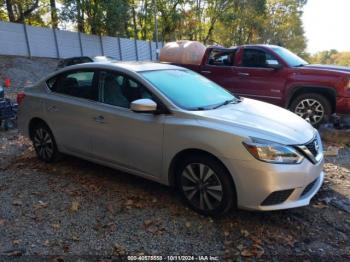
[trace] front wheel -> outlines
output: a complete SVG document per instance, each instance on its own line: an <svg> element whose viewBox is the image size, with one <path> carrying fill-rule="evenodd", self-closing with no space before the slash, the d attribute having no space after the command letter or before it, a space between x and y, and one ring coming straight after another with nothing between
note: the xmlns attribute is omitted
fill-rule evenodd
<svg viewBox="0 0 350 262"><path fill-rule="evenodd" d="M189 156L177 167L177 174L178 186L183 199L188 205L191 208L200 214L213 216L220 215L228 211L236 202L235 186L230 175L224 166L214 158L203 154Z"/></svg>
<svg viewBox="0 0 350 262"><path fill-rule="evenodd" d="M331 111L331 106L329 100L325 96L315 93L308 93L299 96L295 98L292 102L290 106L290 110L301 117L308 121L312 126L318 127L322 123L327 121L330 119Z"/></svg>

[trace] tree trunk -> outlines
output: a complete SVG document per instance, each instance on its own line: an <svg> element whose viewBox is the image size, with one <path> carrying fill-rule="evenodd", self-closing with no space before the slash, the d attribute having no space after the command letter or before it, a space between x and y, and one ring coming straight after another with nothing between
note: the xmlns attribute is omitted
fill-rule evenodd
<svg viewBox="0 0 350 262"><path fill-rule="evenodd" d="M50 0L50 4L51 20L52 28L57 29L58 27L58 18L57 14L56 1L54 0Z"/></svg>
<svg viewBox="0 0 350 262"><path fill-rule="evenodd" d="M39 0L35 0L35 2L33 2L32 6L30 6L27 10L23 11L22 6L23 5L18 5L19 11L20 16L17 18L16 22L20 23L24 23L26 18L30 16L39 6Z"/></svg>
<svg viewBox="0 0 350 262"><path fill-rule="evenodd" d="M139 38L138 37L137 23L136 20L136 13L134 5L134 3L133 1L132 10L133 21L134 35L135 39Z"/></svg>
<svg viewBox="0 0 350 262"><path fill-rule="evenodd" d="M11 0L6 0L6 7L8 15L9 21L11 22L15 22L16 18L15 20L15 17L12 5Z"/></svg>

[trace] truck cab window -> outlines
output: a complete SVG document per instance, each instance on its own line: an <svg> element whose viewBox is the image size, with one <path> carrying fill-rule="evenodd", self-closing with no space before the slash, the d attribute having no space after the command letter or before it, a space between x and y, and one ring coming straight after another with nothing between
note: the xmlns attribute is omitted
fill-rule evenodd
<svg viewBox="0 0 350 262"><path fill-rule="evenodd" d="M244 49L242 62L240 66L249 67L255 67L266 68L270 66L268 65L274 65L279 64L278 60L272 55L264 51L255 49Z"/></svg>
<svg viewBox="0 0 350 262"><path fill-rule="evenodd" d="M234 62L235 52L233 51L228 52L228 51L213 50L210 54L208 59L208 63L209 65L222 66L233 66Z"/></svg>

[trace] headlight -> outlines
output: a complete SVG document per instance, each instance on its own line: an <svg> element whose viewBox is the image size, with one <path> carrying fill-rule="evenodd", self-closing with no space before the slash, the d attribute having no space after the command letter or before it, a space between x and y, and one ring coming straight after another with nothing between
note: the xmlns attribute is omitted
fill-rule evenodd
<svg viewBox="0 0 350 262"><path fill-rule="evenodd" d="M304 157L297 152L297 150L292 147L261 139L257 138L251 138L251 141L243 142L243 144L250 153L258 160L270 163L279 164L297 164L301 163Z"/></svg>

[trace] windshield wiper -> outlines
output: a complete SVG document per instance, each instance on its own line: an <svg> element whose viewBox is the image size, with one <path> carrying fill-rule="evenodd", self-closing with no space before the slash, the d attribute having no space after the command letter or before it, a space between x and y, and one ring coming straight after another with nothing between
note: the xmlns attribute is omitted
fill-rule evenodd
<svg viewBox="0 0 350 262"><path fill-rule="evenodd" d="M241 102L241 99L233 98L234 99L230 99L223 102L213 107L212 108L212 109L216 109L222 106L224 106L230 104L235 104Z"/></svg>

